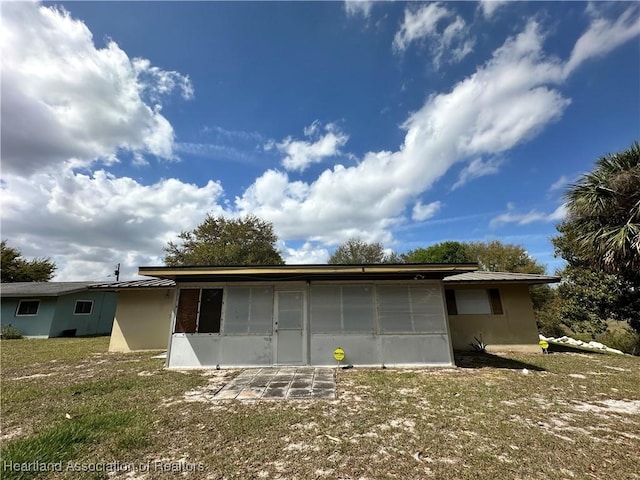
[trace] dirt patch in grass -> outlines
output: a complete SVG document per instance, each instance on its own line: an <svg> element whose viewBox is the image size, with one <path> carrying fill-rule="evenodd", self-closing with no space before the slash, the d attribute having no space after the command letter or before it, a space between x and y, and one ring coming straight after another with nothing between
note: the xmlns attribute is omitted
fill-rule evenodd
<svg viewBox="0 0 640 480"><path fill-rule="evenodd" d="M17 472L4 469L1 478L159 479L176 476L195 479L270 478L294 479L321 478L366 479L443 478L476 479L480 471L483 478L611 478L640 479L640 460L631 453L640 450L640 362L635 357L563 353L548 355L458 355L462 369L355 369L337 371L337 400L320 401L254 401L214 400L213 395L239 370L167 371L154 353L106 354L108 338L2 341L2 461L64 461L64 467L112 466L112 471L73 471Z"/></svg>

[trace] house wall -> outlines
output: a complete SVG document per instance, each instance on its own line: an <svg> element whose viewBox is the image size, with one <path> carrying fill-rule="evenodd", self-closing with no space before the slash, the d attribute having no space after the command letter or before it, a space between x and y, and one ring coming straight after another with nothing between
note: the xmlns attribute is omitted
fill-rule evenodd
<svg viewBox="0 0 640 480"><path fill-rule="evenodd" d="M305 318L305 327L302 333L304 364L323 366L337 365L333 355L334 350L339 347L345 350L346 356L341 364L364 365L453 365L453 359L441 285L440 281L423 281L422 285L433 290L432 305L438 313L429 331L417 333L382 333L378 328L377 317L373 318L374 331L363 333L312 333L309 323L310 316L310 286L306 284L283 283L268 284L274 286L274 303L278 291L304 291L306 313ZM277 327L268 335L224 335L224 326L221 334L193 333L172 333L168 361L169 368L189 368L221 366L269 366L274 364L278 347ZM378 282L368 282L368 284L402 285L415 287L419 283ZM219 288L224 285L193 285L182 285L182 288ZM323 282L323 285L347 285L343 282ZM222 315L229 306L225 304Z"/></svg>
<svg viewBox="0 0 640 480"><path fill-rule="evenodd" d="M538 333L529 291L529 286L525 284L495 285L488 285L460 285L452 286L446 285L446 289L476 289L499 288L503 309L503 315L486 314L482 315L449 315L449 322L451 333L451 339L454 350L474 350L469 344L473 342L476 337L486 343L488 351L514 351L539 352L538 341Z"/></svg>
<svg viewBox="0 0 640 480"><path fill-rule="evenodd" d="M110 352L127 352L139 350L145 350L166 349L169 336L171 321L171 313L174 306L176 289L143 289L120 290L117 295L117 304L109 348Z"/></svg>
<svg viewBox="0 0 640 480"><path fill-rule="evenodd" d="M48 338L54 316L58 299L57 297L26 298L11 298L3 297L1 301L1 312L0 323L3 327L10 324L18 330L22 335L27 336ZM39 300L40 303L37 315L31 316L15 316L20 299L29 300Z"/></svg>
<svg viewBox="0 0 640 480"><path fill-rule="evenodd" d="M60 296L56 305L55 312L49 333L49 337L55 337L62 336L65 330L76 330L75 336L110 334L116 309L116 294L113 292L104 292L88 290L86 291ZM94 302L92 310L90 314L74 314L76 302L79 300L89 300Z"/></svg>

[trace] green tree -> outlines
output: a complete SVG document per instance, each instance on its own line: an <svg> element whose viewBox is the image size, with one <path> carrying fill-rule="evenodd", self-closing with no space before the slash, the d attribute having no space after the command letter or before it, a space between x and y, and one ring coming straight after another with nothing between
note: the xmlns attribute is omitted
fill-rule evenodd
<svg viewBox="0 0 640 480"><path fill-rule="evenodd" d="M169 266L200 265L275 265L285 263L276 247L277 237L273 229L273 225L252 215L243 218L233 219L228 219L222 216L214 217L208 214L203 223L197 226L194 230L180 233L178 243L171 241L163 248L166 253L164 260L165 264Z"/></svg>
<svg viewBox="0 0 640 480"><path fill-rule="evenodd" d="M606 331L608 320L631 321L640 306L640 299L630 287L629 283L620 276L596 270L569 266L562 271L563 283L558 286L558 294L562 301L559 312L562 323L577 333L586 333L593 337Z"/></svg>
<svg viewBox="0 0 640 480"><path fill-rule="evenodd" d="M506 244L495 240L488 242L475 242L467 243L466 246L472 262L477 262L480 270L489 271L497 271L518 273L545 274L545 267L528 254L528 253L522 246L513 244Z"/></svg>
<svg viewBox="0 0 640 480"><path fill-rule="evenodd" d="M385 253L382 243L368 243L358 238L351 238L337 248L328 260L328 264L368 264L391 263L401 263L400 257L394 253L389 254Z"/></svg>
<svg viewBox="0 0 640 480"><path fill-rule="evenodd" d="M567 200L567 216L565 221L557 227L559 235L552 240L556 251L556 255L561 257L568 263L562 273L565 280L558 292L562 299L562 321L575 330L592 334L602 332L608 320L625 321L640 332L640 144L636 141L628 150L602 157L596 161L593 171L582 176L577 183L569 187L565 195Z"/></svg>
<svg viewBox="0 0 640 480"><path fill-rule="evenodd" d="M454 241L446 241L423 248L418 248L410 251L402 255L403 261L407 263L469 263L474 261L471 256L466 245L462 243Z"/></svg>
<svg viewBox="0 0 640 480"><path fill-rule="evenodd" d="M561 301L559 311L561 322L578 333L585 333L594 336L605 331L607 327L607 320L615 320L627 322L630 326L640 332L640 289L638 283L629 275L605 271L599 263L594 263L593 259L583 257L580 253L578 229L578 225L570 222L565 222L557 226L559 235L552 239L556 254L568 263L560 273L564 282L558 287L558 295Z"/></svg>
<svg viewBox="0 0 640 480"><path fill-rule="evenodd" d="M546 270L545 266L539 263L535 258L531 257L528 253L522 246L513 244L507 244L496 240L488 242L475 242L467 243L466 246L472 261L477 262L479 270L534 274L545 274ZM553 298L553 290L547 285L530 286L530 292L533 305L536 314L548 304Z"/></svg>
<svg viewBox="0 0 640 480"><path fill-rule="evenodd" d="M570 187L566 193L567 203L567 217L566 224L572 235L573 254L594 269L616 274L640 286L640 143L635 142L630 148L622 152L604 156L597 160L593 171L582 176L578 182Z"/></svg>
<svg viewBox="0 0 640 480"><path fill-rule="evenodd" d="M49 258L36 258L29 260L23 258L21 252L17 249L8 245L6 240L2 240L0 244L1 258L1 283L26 282L44 282L48 281L52 278L57 267Z"/></svg>

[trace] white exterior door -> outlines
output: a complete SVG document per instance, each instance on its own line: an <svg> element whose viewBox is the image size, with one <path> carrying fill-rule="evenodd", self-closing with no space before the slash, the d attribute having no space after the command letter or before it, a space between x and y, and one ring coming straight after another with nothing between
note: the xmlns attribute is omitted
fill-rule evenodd
<svg viewBox="0 0 640 480"><path fill-rule="evenodd" d="M306 345L305 326L305 294L303 290L297 291L276 291L276 314L274 320L274 332L276 339L276 356L275 363L281 365L298 365L305 364Z"/></svg>

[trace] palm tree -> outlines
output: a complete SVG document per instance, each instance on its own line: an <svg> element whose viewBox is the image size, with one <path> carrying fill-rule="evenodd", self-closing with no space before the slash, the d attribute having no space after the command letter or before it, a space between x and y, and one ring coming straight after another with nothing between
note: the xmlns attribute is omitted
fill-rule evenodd
<svg viewBox="0 0 640 480"><path fill-rule="evenodd" d="M635 142L628 150L604 156L597 160L594 170L590 173L583 175L577 183L571 186L565 195L567 200L567 226L574 231L578 255L588 262L607 272L620 274L630 279L640 280L640 144Z"/></svg>

